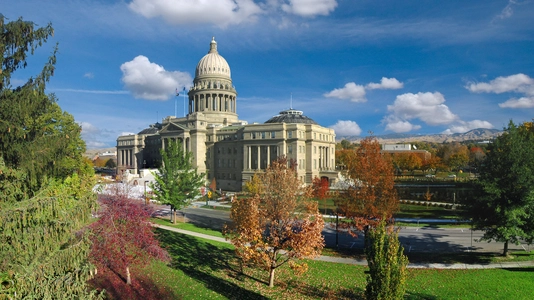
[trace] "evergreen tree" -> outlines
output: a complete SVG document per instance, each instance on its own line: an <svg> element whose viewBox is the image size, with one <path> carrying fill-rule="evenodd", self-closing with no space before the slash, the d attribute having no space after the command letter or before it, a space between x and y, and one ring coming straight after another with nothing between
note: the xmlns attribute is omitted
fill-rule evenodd
<svg viewBox="0 0 534 300"><path fill-rule="evenodd" d="M42 70L35 78L30 78L24 85L13 88L10 83L11 75L18 69L26 67L26 60L28 53L33 53L35 49L48 39L54 33L51 25L41 28L34 28L35 24L20 19L6 24L4 17L0 15L0 50L3 54L1 58L0 87L0 153L7 167L22 170L26 175L24 179L30 195L44 184L47 179L56 178L64 179L83 168L82 154L85 150L85 145L80 135L81 129L72 116L61 110L54 95L45 93L46 84L54 73L56 60L57 46Z"/></svg>
<svg viewBox="0 0 534 300"><path fill-rule="evenodd" d="M365 235L366 243L365 251L369 269L369 275L367 279L366 294L366 299L374 299L378 300L383 299L404 299L404 295L406 290L406 283L408 259L403 253L403 248L400 244L397 232L387 227L386 222L383 218L375 228L370 228Z"/></svg>
<svg viewBox="0 0 534 300"><path fill-rule="evenodd" d="M475 229L485 231L482 240L504 242L503 255L507 256L509 243L518 243L521 238L531 242L534 236L532 225L534 221L534 173L534 133L531 121L518 126L511 121L503 134L495 139L488 147L487 155L480 168L480 175L477 185L477 192L475 197L466 200L466 208L471 218Z"/></svg>
<svg viewBox="0 0 534 300"><path fill-rule="evenodd" d="M164 204L170 205L173 212L173 222L176 223L176 210L181 209L190 203L190 201L200 194L200 187L205 184L205 178L204 174L198 174L197 169L192 167L192 152L185 152L180 141L166 140L164 149L161 150L162 161L163 163L155 175L155 182L152 187L158 200Z"/></svg>
<svg viewBox="0 0 534 300"><path fill-rule="evenodd" d="M54 96L45 94L45 86L53 74L57 47L39 75L19 87L11 87L12 72L27 66L26 58L54 33L51 25L41 28L35 28L35 23L19 20L5 24L5 18L0 14L0 66L0 158L0 281L0 298L17 299L91 299L97 297L96 293L88 289L86 282L92 275L92 267L87 260L90 244L82 229L90 220L91 212L95 205L94 197L91 192L92 184L92 169L81 159L85 146L80 136L80 128L69 114L61 111Z"/></svg>

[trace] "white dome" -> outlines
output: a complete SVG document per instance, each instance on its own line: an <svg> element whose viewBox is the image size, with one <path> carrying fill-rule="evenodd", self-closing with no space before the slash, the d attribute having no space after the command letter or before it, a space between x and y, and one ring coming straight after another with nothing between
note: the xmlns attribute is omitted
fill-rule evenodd
<svg viewBox="0 0 534 300"><path fill-rule="evenodd" d="M217 44L213 37L210 45L210 49L208 53L198 63L196 68L195 77L204 76L217 75L221 75L230 78L231 74L229 65L225 59L218 53L217 48Z"/></svg>

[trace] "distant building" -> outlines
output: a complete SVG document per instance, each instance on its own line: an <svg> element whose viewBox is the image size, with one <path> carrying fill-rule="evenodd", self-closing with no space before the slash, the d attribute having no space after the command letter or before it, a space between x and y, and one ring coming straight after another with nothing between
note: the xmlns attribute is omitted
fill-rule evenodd
<svg viewBox="0 0 534 300"><path fill-rule="evenodd" d="M139 174L139 169L154 168L161 164L160 149L165 147L165 140L180 140L185 150L193 152L193 165L201 172L205 173L208 182L215 178L217 183L217 188L233 191L240 191L244 182L249 180L257 172L266 169L270 162L283 154L298 163L297 172L301 180L307 184L311 184L314 177L326 179L332 184L336 181L338 174L335 170L335 130L321 126L298 110L290 109L281 112L262 124L252 124L238 119L237 108L237 92L232 82L230 68L227 62L217 51L217 44L213 38L210 44L210 50L197 64L193 85L188 92L189 101L187 117L168 116L160 123L153 124L137 134L119 136L117 140L118 173L127 171L132 174Z"/></svg>
<svg viewBox="0 0 534 300"><path fill-rule="evenodd" d="M427 161L431 158L431 154L429 151L425 150L417 150L416 146L415 146L411 144L382 144L382 153L387 153L392 155L393 156L401 154L411 153L416 155L421 158L423 162Z"/></svg>
<svg viewBox="0 0 534 300"><path fill-rule="evenodd" d="M413 146L410 144L383 144L382 146L382 150L389 151L408 151L413 149L415 150Z"/></svg>

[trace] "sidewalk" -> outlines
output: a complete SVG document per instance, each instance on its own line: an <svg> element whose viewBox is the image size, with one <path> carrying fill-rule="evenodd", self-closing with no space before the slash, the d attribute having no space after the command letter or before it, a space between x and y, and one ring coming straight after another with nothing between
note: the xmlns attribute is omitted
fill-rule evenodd
<svg viewBox="0 0 534 300"><path fill-rule="evenodd" d="M508 262L484 264L465 264L461 263L453 264L431 263L410 263L407 268L422 269L487 269L510 268L515 268L534 267L534 261L525 261L523 262ZM163 225L153 224L153 226L166 230L210 240L226 243L231 243L224 238L217 237L200 233L179 229L172 227ZM359 265L367 265L367 261L364 259L358 259L328 256L322 256L322 255L313 259L328 262L348 264Z"/></svg>

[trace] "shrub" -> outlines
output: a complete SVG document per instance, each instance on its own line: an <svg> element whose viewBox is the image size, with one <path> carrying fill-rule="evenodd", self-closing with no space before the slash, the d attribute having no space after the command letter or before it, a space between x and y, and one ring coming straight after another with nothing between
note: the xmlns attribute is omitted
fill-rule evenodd
<svg viewBox="0 0 534 300"><path fill-rule="evenodd" d="M366 242L365 252L368 261L369 273L365 294L367 299L403 299L406 289L406 283L408 259L403 253L403 248L400 244L397 231L387 226L383 219L376 228L368 229L365 236Z"/></svg>

